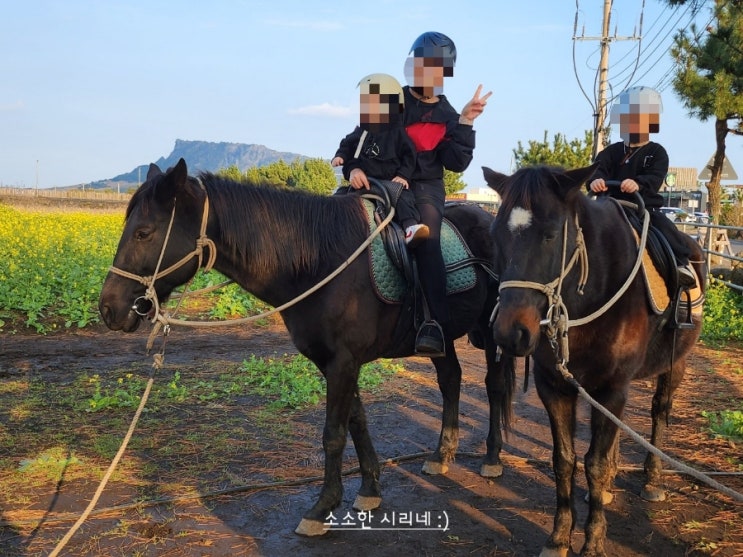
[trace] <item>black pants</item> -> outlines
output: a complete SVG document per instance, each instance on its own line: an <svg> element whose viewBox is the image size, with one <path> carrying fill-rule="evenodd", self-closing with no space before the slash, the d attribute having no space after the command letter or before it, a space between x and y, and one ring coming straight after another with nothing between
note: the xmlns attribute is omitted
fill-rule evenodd
<svg viewBox="0 0 743 557"><path fill-rule="evenodd" d="M421 285L430 311L431 318L439 322L447 335L447 326L450 319L448 303L446 299L446 271L440 243L440 237L444 206L444 194L443 181L414 181L413 188L422 223L427 225L429 229L429 237L416 247L416 258Z"/></svg>
<svg viewBox="0 0 743 557"><path fill-rule="evenodd" d="M415 201L415 197L413 193L410 189L403 189L395 207L395 220L402 225L403 229L420 222L421 217Z"/></svg>
<svg viewBox="0 0 743 557"><path fill-rule="evenodd" d="M677 260L678 265L687 265L692 252L687 240L687 235L678 229L674 223L664 214L657 209L649 208L648 210L650 217L650 225L659 230L667 240Z"/></svg>
<svg viewBox="0 0 743 557"><path fill-rule="evenodd" d="M416 205L416 201L414 193L409 189L402 189L398 199L395 205L395 213L394 220L401 225L404 229L420 222L420 214ZM349 186L339 188L333 195L342 195L354 193L360 195L367 191L363 189L357 190Z"/></svg>

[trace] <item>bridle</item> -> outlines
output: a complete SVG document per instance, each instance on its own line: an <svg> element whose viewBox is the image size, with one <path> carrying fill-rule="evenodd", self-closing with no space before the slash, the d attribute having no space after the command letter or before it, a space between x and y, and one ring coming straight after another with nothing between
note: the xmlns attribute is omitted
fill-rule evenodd
<svg viewBox="0 0 743 557"><path fill-rule="evenodd" d="M503 281L499 287L499 292L508 288L524 288L536 290L548 298L548 306L545 317L540 321L540 327L545 327L545 333L554 351L559 367L565 369L569 360L568 329L572 326L579 326L589 323L608 311L627 290L640 269L645 248L649 225L649 216L644 208L643 226L635 263L629 275L623 284L613 296L597 310L587 316L572 320L568 318L568 311L561 294L564 279L576 264L580 263L580 275L577 288L578 295L583 295L588 278L588 255L583 232L576 212L574 218L576 233L575 248L569 260L567 260L568 228L568 218L564 222L561 267L558 277L546 284L531 281L515 280ZM494 323L499 307L499 302L495 307L490 318L490 327Z"/></svg>
<svg viewBox="0 0 743 557"><path fill-rule="evenodd" d="M131 309L141 317L146 317L154 306L156 316L160 314L160 308L155 288L155 282L159 279L170 274L185 265L195 257L197 258L197 270L201 267L204 260L204 249L208 247L208 256L204 268L207 273L214 265L217 253L215 244L206 234L209 211L209 198L201 181L197 179L199 185L205 194L205 198L199 236L196 240L195 248L184 256L178 261L161 271L160 267L168 244L175 216L177 198L173 198L173 207L168 226L154 273L148 277L129 272L112 265L109 271L120 276L139 282L147 288L145 294L135 299ZM148 301L153 305L149 309L143 310Z"/></svg>

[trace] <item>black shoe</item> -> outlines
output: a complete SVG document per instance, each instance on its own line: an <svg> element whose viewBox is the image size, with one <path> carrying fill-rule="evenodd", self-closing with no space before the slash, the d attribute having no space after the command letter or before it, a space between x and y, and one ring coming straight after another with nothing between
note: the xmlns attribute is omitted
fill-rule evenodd
<svg viewBox="0 0 743 557"><path fill-rule="evenodd" d="M436 357L445 357L444 339L442 330L439 324L435 321L426 321L421 326L416 337L415 352L417 354L433 358Z"/></svg>
<svg viewBox="0 0 743 557"><path fill-rule="evenodd" d="M692 288L696 286L696 277L694 272L686 266L678 266L677 269L678 283L679 287Z"/></svg>

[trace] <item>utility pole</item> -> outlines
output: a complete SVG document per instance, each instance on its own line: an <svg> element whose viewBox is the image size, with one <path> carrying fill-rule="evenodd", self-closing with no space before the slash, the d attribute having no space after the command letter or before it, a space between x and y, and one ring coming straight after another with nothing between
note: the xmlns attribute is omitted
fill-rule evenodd
<svg viewBox="0 0 743 557"><path fill-rule="evenodd" d="M594 136L593 141L592 160L603 149L605 140L608 98L608 86L609 58L610 42L620 40L641 40L640 36L635 33L631 36L621 37L616 35L616 29L613 35L610 35L610 22L613 0L603 0L602 32L600 37L583 35L578 36L574 33L573 40L600 40L600 63L598 71L596 103L594 107ZM576 20L576 31L577 29L577 18Z"/></svg>
<svg viewBox="0 0 743 557"><path fill-rule="evenodd" d="M602 23L601 52L599 71L598 96L594 122L594 139L592 155L592 161L596 156L603 148L606 128L605 124L607 113L606 115L609 61L609 30L612 0L604 0L603 18Z"/></svg>

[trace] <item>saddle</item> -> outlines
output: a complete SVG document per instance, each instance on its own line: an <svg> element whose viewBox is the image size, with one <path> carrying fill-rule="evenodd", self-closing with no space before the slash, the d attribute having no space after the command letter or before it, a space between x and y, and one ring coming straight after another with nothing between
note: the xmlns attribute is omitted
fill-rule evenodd
<svg viewBox="0 0 743 557"><path fill-rule="evenodd" d="M658 229L650 226L648 230L642 268L650 308L657 315L662 315L663 326L680 329L693 327L692 315L701 315L703 296L697 276L697 284L691 288L686 288L680 285L675 254L665 237ZM636 241L639 245L643 222L642 217L634 206L621 203L625 217L635 234ZM689 265L695 277L697 272Z"/></svg>
<svg viewBox="0 0 743 557"><path fill-rule="evenodd" d="M413 262L405 242L405 232L396 221L391 220L380 234L386 252L395 267L402 272L406 283L411 284L415 283L415 272ZM389 214L391 207L395 206L404 188L401 183L370 178L370 189L368 193L363 193L362 197L374 203L375 224L379 225Z"/></svg>

